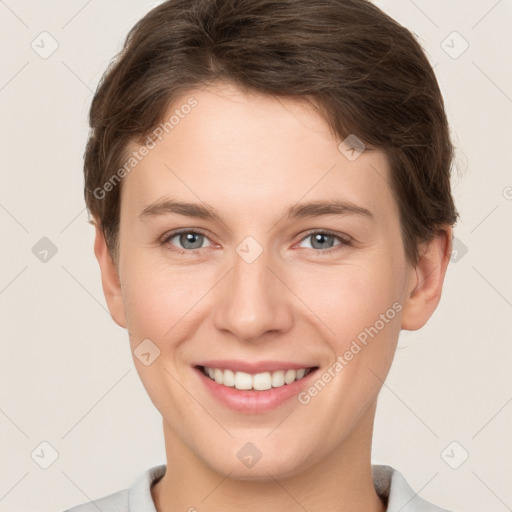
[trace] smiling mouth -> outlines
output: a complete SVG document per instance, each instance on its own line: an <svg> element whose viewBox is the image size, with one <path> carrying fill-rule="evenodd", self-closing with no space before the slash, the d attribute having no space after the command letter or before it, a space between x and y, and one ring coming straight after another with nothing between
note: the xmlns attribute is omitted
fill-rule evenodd
<svg viewBox="0 0 512 512"><path fill-rule="evenodd" d="M288 385L305 377L319 367L308 367L308 368L281 370L269 372L264 372L253 374L245 372L226 369L212 368L205 366L196 366L205 376L221 385L228 387L235 388L239 390L262 391L274 388L279 388Z"/></svg>

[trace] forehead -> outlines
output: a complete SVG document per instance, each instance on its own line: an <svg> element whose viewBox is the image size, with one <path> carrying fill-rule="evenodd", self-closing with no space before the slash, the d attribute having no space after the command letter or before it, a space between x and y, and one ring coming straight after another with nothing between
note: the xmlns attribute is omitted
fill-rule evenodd
<svg viewBox="0 0 512 512"><path fill-rule="evenodd" d="M175 100L164 117L155 144L124 179L122 198L122 211L141 211L150 204L168 195L192 202L204 202L230 214L244 211L248 213L278 211L283 206L305 200L345 199L370 209L376 217L396 215L396 206L391 196L388 161L384 153L377 150L365 150L355 160L339 149L340 140L334 140L327 124L310 103L303 99L293 99L253 93L247 94L229 85L190 90ZM130 146L130 152L137 151L140 146Z"/></svg>

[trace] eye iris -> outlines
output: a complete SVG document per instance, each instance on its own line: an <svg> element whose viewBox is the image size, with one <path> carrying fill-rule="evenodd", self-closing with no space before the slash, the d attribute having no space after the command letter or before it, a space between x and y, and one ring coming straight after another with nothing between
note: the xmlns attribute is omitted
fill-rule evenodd
<svg viewBox="0 0 512 512"><path fill-rule="evenodd" d="M202 239L203 235L197 233L187 232L189 233L184 233L180 235L180 243L184 247L188 249L196 249L201 247L202 245ZM187 245L188 243L192 243L193 246L191 247ZM199 244L194 246L194 242L196 245L198 240L199 240Z"/></svg>
<svg viewBox="0 0 512 512"><path fill-rule="evenodd" d="M204 235L194 232L187 232L179 234L179 239L180 243L184 248L189 249L194 249L201 248ZM325 241L332 242L327 246L330 248L335 237L332 235L325 233L316 233L309 236L312 238L312 248L324 249L326 248Z"/></svg>
<svg viewBox="0 0 512 512"><path fill-rule="evenodd" d="M317 248L321 249L326 247L325 245L315 246L316 243L319 242L325 241L325 239L330 239L332 243L333 235L326 234L322 233L317 233L312 235L312 241L313 239L312 246L313 248ZM331 248L331 245L327 246Z"/></svg>

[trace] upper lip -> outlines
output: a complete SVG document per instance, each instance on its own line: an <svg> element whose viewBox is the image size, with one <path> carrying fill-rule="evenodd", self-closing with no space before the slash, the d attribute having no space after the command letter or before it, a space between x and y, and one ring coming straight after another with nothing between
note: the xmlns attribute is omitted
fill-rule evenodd
<svg viewBox="0 0 512 512"><path fill-rule="evenodd" d="M234 371L239 371L254 374L266 372L271 372L281 370L295 369L295 370L311 368L315 367L315 365L307 363L301 363L281 361L263 361L255 362L231 360L209 360L198 363L194 366L205 366L210 368L227 369Z"/></svg>

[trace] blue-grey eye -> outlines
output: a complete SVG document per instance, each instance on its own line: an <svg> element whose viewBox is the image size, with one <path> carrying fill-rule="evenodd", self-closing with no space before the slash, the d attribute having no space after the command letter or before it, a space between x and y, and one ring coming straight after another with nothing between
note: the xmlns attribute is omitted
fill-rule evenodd
<svg viewBox="0 0 512 512"><path fill-rule="evenodd" d="M181 248L191 250L203 248L203 244L205 240L207 240L206 236L200 233L192 231L179 232L181 233L170 234L165 241L166 243L170 243L173 245L177 245L178 248ZM171 241L178 237L178 244L175 244Z"/></svg>
<svg viewBox="0 0 512 512"><path fill-rule="evenodd" d="M317 249L329 249L336 245L339 245L343 243L346 243L341 237L324 232L318 231L320 232L311 233L304 238L303 241L307 240L311 240L310 248ZM333 243L336 238L341 242L337 244Z"/></svg>

